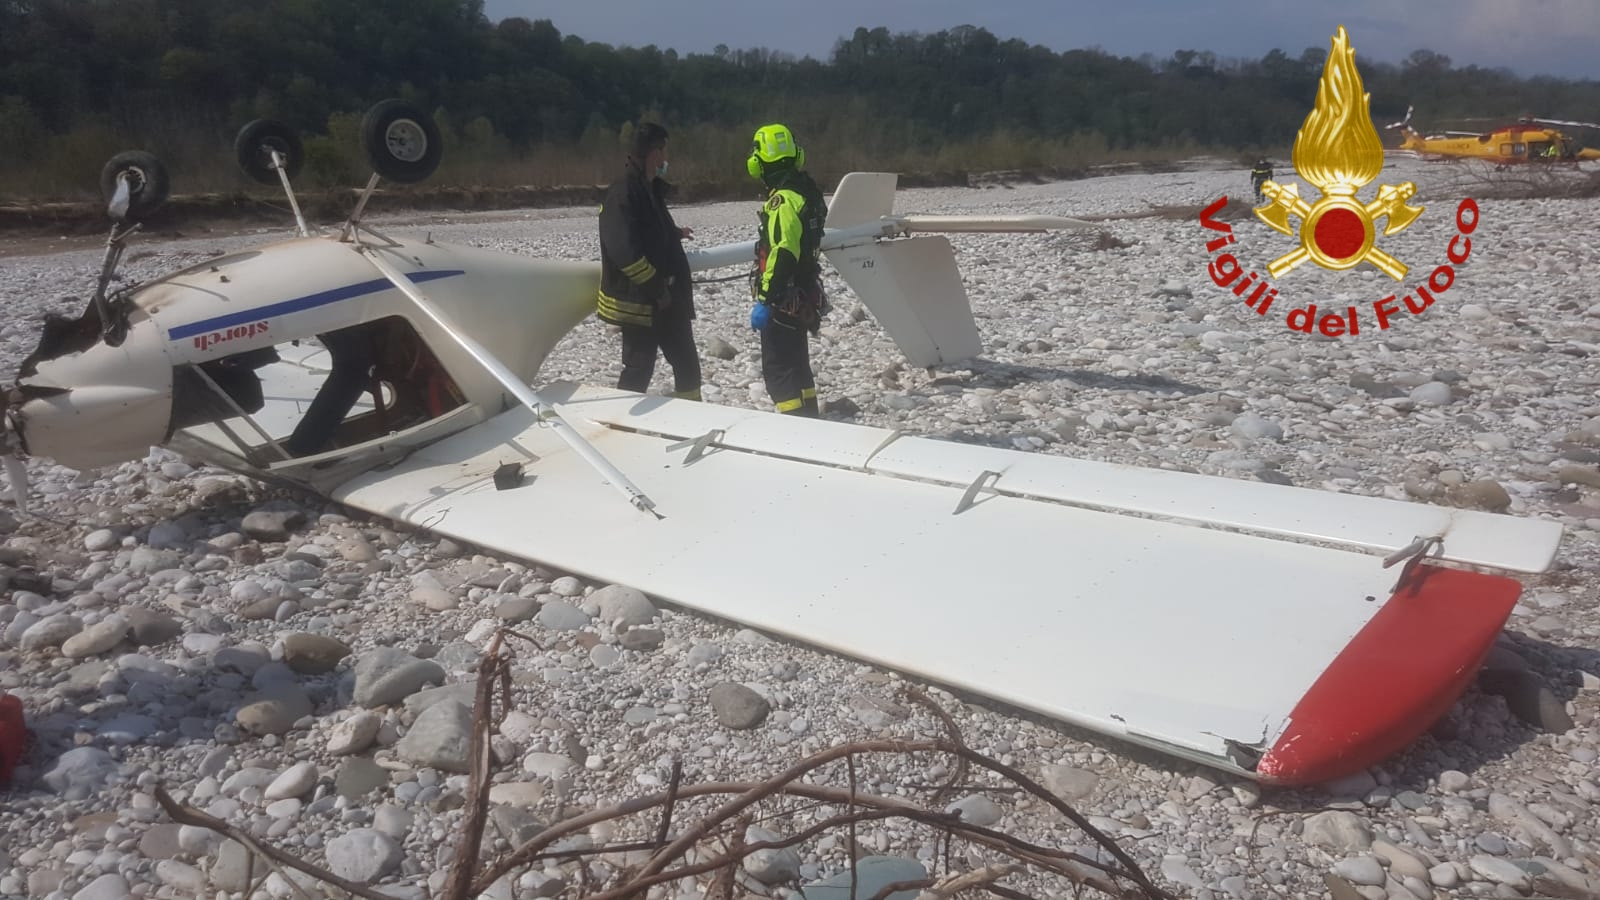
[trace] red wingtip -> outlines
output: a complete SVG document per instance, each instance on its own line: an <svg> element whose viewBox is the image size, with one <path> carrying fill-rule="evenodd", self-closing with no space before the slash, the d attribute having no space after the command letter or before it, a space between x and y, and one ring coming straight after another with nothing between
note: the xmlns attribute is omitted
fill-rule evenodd
<svg viewBox="0 0 1600 900"><path fill-rule="evenodd" d="M1523 586L1514 579L1423 564L1417 567L1410 583L1392 597L1324 671L1292 711L1288 728L1261 759L1256 770L1262 782L1290 786L1318 784L1339 778L1380 762L1406 748L1448 711L1477 673L1510 614Z"/></svg>

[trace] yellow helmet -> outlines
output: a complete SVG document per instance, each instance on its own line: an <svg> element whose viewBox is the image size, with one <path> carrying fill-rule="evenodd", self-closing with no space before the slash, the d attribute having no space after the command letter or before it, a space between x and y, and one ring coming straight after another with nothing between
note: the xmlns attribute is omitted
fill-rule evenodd
<svg viewBox="0 0 1600 900"><path fill-rule="evenodd" d="M766 164L776 163L788 159L793 159L796 169L804 166L805 151L795 143L792 133L786 126L779 124L769 124L758 129L754 135L752 152L747 160L747 171L752 177L761 178Z"/></svg>

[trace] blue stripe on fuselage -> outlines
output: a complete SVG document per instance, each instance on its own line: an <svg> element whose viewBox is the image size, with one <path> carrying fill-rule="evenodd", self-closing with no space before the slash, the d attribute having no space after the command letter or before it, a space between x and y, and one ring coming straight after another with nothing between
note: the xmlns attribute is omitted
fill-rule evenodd
<svg viewBox="0 0 1600 900"><path fill-rule="evenodd" d="M379 278L235 313L231 313L169 329L169 340L177 340L236 325L249 323L272 317L305 310L380 291L394 286L387 278ZM407 276L415 284L463 274L465 270L443 270L413 273Z"/></svg>

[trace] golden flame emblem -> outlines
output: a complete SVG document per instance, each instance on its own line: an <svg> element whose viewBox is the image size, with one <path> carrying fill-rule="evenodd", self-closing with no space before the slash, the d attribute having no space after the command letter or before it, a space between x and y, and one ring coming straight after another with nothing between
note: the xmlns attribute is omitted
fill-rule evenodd
<svg viewBox="0 0 1600 900"><path fill-rule="evenodd" d="M1423 213L1424 207L1406 205L1416 192L1415 184L1381 185L1373 202L1362 204L1354 194L1382 173L1383 149L1369 112L1370 95L1364 92L1346 30L1341 24L1338 29L1319 84L1315 105L1296 136L1292 159L1294 170L1324 195L1314 204L1306 204L1295 185L1281 186L1268 179L1262 187L1271 203L1253 210L1262 221L1283 234L1295 236L1288 216L1300 218L1300 247L1274 260L1267 269L1277 279L1309 259L1329 270L1347 270L1367 261L1398 282L1410 268L1375 246L1377 218L1388 216L1384 236L1403 231Z"/></svg>

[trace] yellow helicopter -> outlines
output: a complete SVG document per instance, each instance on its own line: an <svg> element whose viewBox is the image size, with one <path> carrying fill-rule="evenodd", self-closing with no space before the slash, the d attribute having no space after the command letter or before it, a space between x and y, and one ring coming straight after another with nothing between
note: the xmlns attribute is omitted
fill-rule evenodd
<svg viewBox="0 0 1600 900"><path fill-rule="evenodd" d="M1559 130L1557 126L1600 129L1600 124L1524 116L1484 132L1450 131L1424 136L1410 126L1413 108L1409 106L1403 121L1385 126L1385 130L1401 129L1402 140L1399 148L1388 152L1434 160L1474 159L1504 165L1527 163L1573 163L1600 160L1600 150L1584 147L1578 139Z"/></svg>

